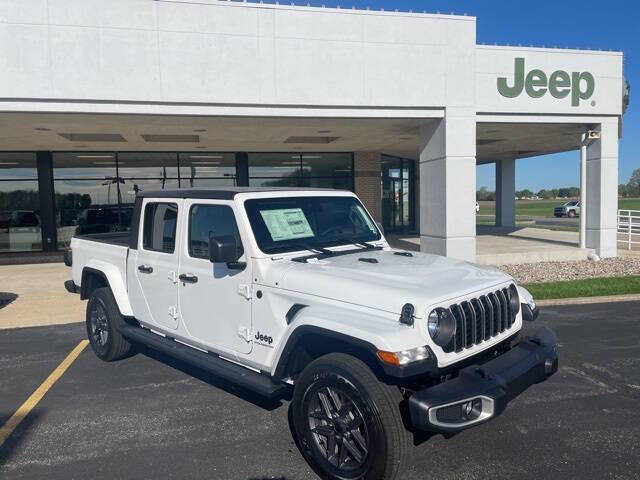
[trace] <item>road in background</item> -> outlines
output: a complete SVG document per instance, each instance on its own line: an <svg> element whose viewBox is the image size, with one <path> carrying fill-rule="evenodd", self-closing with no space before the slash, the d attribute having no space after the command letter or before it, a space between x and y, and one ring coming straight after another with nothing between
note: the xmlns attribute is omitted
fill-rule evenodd
<svg viewBox="0 0 640 480"><path fill-rule="evenodd" d="M553 219L554 207L565 203L571 199L554 199L552 200L516 200L516 217L518 222L539 219ZM477 215L477 222L485 224L495 224L495 201L479 201L480 210ZM620 198L618 204L618 209L640 210L640 198ZM578 223L578 219L562 219L563 220L575 220L576 230Z"/></svg>

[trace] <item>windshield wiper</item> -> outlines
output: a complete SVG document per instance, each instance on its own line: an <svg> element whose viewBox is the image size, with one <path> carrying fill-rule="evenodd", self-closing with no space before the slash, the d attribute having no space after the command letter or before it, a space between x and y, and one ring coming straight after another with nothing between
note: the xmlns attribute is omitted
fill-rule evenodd
<svg viewBox="0 0 640 480"><path fill-rule="evenodd" d="M299 243L287 244L288 247L319 252L323 255L327 255L328 256L332 255L332 251L325 248L321 247L314 246L305 242L297 242Z"/></svg>
<svg viewBox="0 0 640 480"><path fill-rule="evenodd" d="M355 241L351 239L347 238L337 238L333 240L331 240L339 243L350 244L351 244L364 247L364 248L369 250L376 249L380 249L382 248L371 243L364 241Z"/></svg>

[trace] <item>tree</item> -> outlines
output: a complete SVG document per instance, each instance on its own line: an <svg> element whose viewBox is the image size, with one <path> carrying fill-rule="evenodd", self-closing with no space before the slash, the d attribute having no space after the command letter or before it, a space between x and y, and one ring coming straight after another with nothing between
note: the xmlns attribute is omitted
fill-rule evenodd
<svg viewBox="0 0 640 480"><path fill-rule="evenodd" d="M627 185L628 191L629 196L640 196L640 167L639 169L634 170Z"/></svg>
<svg viewBox="0 0 640 480"><path fill-rule="evenodd" d="M629 189L627 185L625 184L619 184L618 189L618 195L621 197L625 197L629 196Z"/></svg>
<svg viewBox="0 0 640 480"><path fill-rule="evenodd" d="M487 186L482 186L476 193L476 197L477 201L491 201L495 199L495 195L494 192L488 190Z"/></svg>
<svg viewBox="0 0 640 480"><path fill-rule="evenodd" d="M527 189L523 189L523 190L515 192L515 196L518 198L529 198L533 196L534 194L531 190Z"/></svg>
<svg viewBox="0 0 640 480"><path fill-rule="evenodd" d="M539 191L537 195L541 198L545 199L549 199L554 198L554 191L552 190L543 189Z"/></svg>

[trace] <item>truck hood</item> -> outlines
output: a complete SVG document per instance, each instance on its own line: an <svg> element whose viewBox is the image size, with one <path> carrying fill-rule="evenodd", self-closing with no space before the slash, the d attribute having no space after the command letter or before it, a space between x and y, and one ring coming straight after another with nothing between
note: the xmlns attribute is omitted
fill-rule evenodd
<svg viewBox="0 0 640 480"><path fill-rule="evenodd" d="M289 261L278 283L281 288L333 300L341 301L399 314L404 304L409 303L414 304L416 317L420 318L427 314L425 309L430 306L494 287L512 280L510 276L492 268L436 255L414 252L409 256L403 256L392 250L364 250L353 253L304 262Z"/></svg>

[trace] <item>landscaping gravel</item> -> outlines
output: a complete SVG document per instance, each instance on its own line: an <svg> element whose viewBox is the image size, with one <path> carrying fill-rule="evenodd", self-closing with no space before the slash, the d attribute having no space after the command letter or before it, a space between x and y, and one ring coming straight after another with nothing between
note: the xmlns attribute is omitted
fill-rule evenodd
<svg viewBox="0 0 640 480"><path fill-rule="evenodd" d="M529 263L516 265L502 265L497 268L513 276L518 283L536 283L602 277L613 277L633 275L640 275L640 256L619 256L621 257L602 259L596 262L587 260L581 261Z"/></svg>

